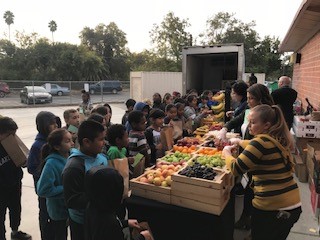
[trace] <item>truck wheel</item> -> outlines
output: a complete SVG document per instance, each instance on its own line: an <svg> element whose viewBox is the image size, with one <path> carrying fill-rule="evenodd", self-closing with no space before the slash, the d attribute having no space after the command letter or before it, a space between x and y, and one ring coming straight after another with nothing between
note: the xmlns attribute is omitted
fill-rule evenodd
<svg viewBox="0 0 320 240"><path fill-rule="evenodd" d="M58 91L57 94L58 96L62 96L63 94L63 92L62 91Z"/></svg>
<svg viewBox="0 0 320 240"><path fill-rule="evenodd" d="M4 92L0 91L0 98L4 98L6 94Z"/></svg>
<svg viewBox="0 0 320 240"><path fill-rule="evenodd" d="M117 94L119 92L115 89L113 89L112 92L113 94Z"/></svg>
<svg viewBox="0 0 320 240"><path fill-rule="evenodd" d="M92 88L90 91L90 94L94 94L95 92Z"/></svg>

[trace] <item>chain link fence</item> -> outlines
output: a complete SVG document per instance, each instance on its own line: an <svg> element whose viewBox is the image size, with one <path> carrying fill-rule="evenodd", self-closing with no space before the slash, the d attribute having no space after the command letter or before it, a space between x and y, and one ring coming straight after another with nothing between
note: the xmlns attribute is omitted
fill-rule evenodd
<svg viewBox="0 0 320 240"><path fill-rule="evenodd" d="M91 91L93 85L98 86L98 90L99 90L99 82L69 81L39 81L17 80L0 80L0 108L16 106L34 105L38 103L56 105L74 105L78 104L82 101L81 96L81 91L84 89L91 92L91 100L93 103L114 102L125 102L130 96L130 81L120 81L121 90L119 89L116 90L112 89L107 91L101 87L101 91ZM47 92L49 93L43 93L42 91Z"/></svg>

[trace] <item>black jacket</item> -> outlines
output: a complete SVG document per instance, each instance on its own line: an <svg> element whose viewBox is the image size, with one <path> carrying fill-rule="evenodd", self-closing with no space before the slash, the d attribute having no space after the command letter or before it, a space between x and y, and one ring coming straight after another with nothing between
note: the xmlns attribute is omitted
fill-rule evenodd
<svg viewBox="0 0 320 240"><path fill-rule="evenodd" d="M128 221L120 221L116 214L117 209L120 207L124 188L122 176L114 169L103 166L98 166L90 169L87 173L85 179L85 189L89 202L85 216L85 240L104 240L108 239L117 240L124 240L124 237L122 229L128 226ZM145 238L140 234L138 240L142 240Z"/></svg>
<svg viewBox="0 0 320 240"><path fill-rule="evenodd" d="M282 111L287 124L289 129L292 127L294 115L293 110L293 105L297 97L297 92L293 89L287 86L285 86L275 90L271 93L275 104L279 105Z"/></svg>

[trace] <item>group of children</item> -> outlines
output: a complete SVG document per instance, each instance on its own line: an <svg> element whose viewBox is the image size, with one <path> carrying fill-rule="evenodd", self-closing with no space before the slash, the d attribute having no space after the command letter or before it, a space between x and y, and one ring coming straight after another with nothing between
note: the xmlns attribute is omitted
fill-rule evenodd
<svg viewBox="0 0 320 240"><path fill-rule="evenodd" d="M82 92L83 101L78 109L69 109L63 112L63 116L66 124L62 128L62 123L59 117L48 111L40 111L36 117L36 125L38 133L31 148L27 163L28 172L33 176L35 191L38 196L39 220L41 239L58 240L67 239L67 226L70 226L72 240L84 239L89 240L100 239L104 236L115 236L111 239L124 239L123 227L139 228L137 220L125 220L125 212L120 215L118 209L122 202L123 188L123 180L117 171L111 169L110 159L126 158L131 171L135 156L140 154L145 163L145 168L155 164L156 159L163 156L166 149L161 142L161 132L164 126L171 127L177 125L181 127L173 132L173 142L192 133L192 118L185 118L186 100L180 97L180 93L166 94L163 102L159 93L154 94L153 106L144 102L137 102L131 98L126 101L127 110L122 119L122 124L111 124L112 110L108 103L93 107L88 93ZM1 194L1 233L0 240L5 240L5 229L4 225L6 208L10 208L10 225L12 229L12 239L31 239L31 236L18 230L20 224L21 204L21 189L22 169L15 166L0 143L1 156L0 163L0 179L9 177L9 173L15 178L11 185L2 186L6 181L1 181L0 188L16 194L13 201L8 194ZM0 127L0 140L11 134L14 135L17 127L14 121L10 118L2 117ZM137 239L152 239L151 234L147 231L142 231ZM5 172L5 168L11 168L10 173ZM8 199L2 199L6 195ZM81 115L84 119L80 121Z"/></svg>

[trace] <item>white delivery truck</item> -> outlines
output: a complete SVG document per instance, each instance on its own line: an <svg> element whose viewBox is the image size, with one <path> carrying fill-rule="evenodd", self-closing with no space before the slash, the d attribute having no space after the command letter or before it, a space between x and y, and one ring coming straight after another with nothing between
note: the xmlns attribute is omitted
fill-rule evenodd
<svg viewBox="0 0 320 240"><path fill-rule="evenodd" d="M227 84L236 80L245 80L243 78L245 71L245 64L244 45L241 43L231 43L229 44L219 44L207 46L198 46L184 47L182 50L182 93L186 94L187 90L191 89L195 89L200 93L204 90L218 90L225 89Z"/></svg>

